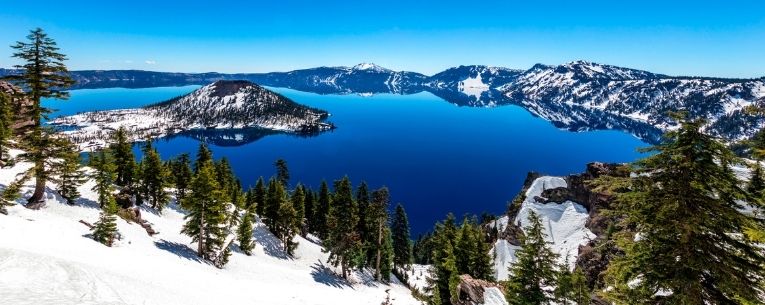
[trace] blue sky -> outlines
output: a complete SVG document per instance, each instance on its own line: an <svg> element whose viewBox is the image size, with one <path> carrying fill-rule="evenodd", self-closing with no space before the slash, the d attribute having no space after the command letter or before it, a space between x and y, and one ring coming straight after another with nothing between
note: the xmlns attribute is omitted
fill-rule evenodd
<svg viewBox="0 0 765 305"><path fill-rule="evenodd" d="M268 1L84 1L34 1L0 0L0 67L12 66L11 49L1 47L23 38L29 29L40 26L48 31L70 58L69 69L135 69L188 72L257 72L280 71L319 66L352 65L361 62L373 62L390 68L431 74L452 66L464 64L483 64L526 69L535 63L558 64L581 59L675 75L695 75L729 77L765 77L765 1L531 1L495 0L385 1L314 1L292 0Z"/></svg>

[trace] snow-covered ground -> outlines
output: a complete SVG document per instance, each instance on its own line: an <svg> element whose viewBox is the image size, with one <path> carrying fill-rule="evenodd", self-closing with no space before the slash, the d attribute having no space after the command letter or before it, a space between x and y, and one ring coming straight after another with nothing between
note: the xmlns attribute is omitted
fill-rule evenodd
<svg viewBox="0 0 765 305"><path fill-rule="evenodd" d="M544 204L536 201L541 195L544 190L568 186L566 182L562 177L543 176L535 179L525 194L525 199L518 214L513 222L523 228L529 225L528 216L531 211L535 212L541 219L544 227L544 231L550 244L551 249L560 256L558 261L561 265L567 261L572 270L578 256L578 247L585 244L596 236L584 226L589 216L587 210L579 204L571 201L560 203L553 202ZM506 280L508 276L508 269L516 260L515 253L519 247L510 244L504 240L500 240L495 243L493 250L495 269L495 275L498 280ZM507 216L503 216L496 222L501 223L507 223Z"/></svg>
<svg viewBox="0 0 765 305"><path fill-rule="evenodd" d="M403 285L397 282L387 285L376 283L368 272L359 272L353 275L350 283L336 277L325 263L327 256L318 245L300 237L295 258L289 258L280 249L280 242L260 223L255 226L254 237L257 244L252 256L246 256L237 250L233 251L229 264L222 269L218 269L197 257L189 237L180 234L184 214L172 203L160 216L147 209L142 209L142 216L160 233L150 237L142 227L119 219L118 225L122 238L111 249L88 237L89 229L78 221L96 222L99 214L95 194L90 190L93 185L92 180L79 188L83 196L74 207L66 205L61 198L51 191L46 194L46 206L40 210L29 210L19 205L9 207L7 216L0 214L0 304L280 304L348 304L381 304L389 288L393 304L420 304ZM21 163L14 168L0 169L0 186L4 187L22 170L30 165ZM27 194L32 190L28 187L24 189Z"/></svg>

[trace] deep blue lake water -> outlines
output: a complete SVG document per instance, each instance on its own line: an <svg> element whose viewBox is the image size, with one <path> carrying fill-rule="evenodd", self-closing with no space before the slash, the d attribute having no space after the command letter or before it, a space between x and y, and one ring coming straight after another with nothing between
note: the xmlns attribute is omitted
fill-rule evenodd
<svg viewBox="0 0 765 305"><path fill-rule="evenodd" d="M274 174L273 162L280 157L288 162L293 184L301 182L317 189L323 178L330 182L347 174L357 185L363 179L373 188L385 185L391 190L393 204L400 202L405 205L415 235L430 229L450 211L458 215L487 213L502 214L507 204L519 191L528 171L534 171L554 175L564 175L584 171L586 163L594 161L617 162L633 161L641 155L635 149L648 145L629 134L617 131L600 131L576 133L557 129L545 120L535 117L522 108L515 106L484 108L457 107L429 93L406 95L382 94L371 96L349 95L321 95L280 88L270 88L298 102L329 111L336 130L313 137L300 137L284 134L271 135L241 146L211 146L216 157L227 157L245 186L254 184L259 176L269 177ZM107 88L72 91L70 101L45 101L48 106L58 109L51 117L86 111L138 107L191 92L199 86L140 89ZM183 136L159 140L157 146L163 158L170 158L183 152L196 153L199 140Z"/></svg>

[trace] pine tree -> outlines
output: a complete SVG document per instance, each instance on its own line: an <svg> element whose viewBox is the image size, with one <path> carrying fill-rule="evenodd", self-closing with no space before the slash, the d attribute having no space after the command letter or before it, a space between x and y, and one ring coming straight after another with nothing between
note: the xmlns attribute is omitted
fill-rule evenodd
<svg viewBox="0 0 765 305"><path fill-rule="evenodd" d="M120 186L132 186L136 169L136 163L131 144L128 139L127 132L124 127L120 127L114 134L113 139L113 144L109 147L114 158L114 162L116 166L116 179L115 183Z"/></svg>
<svg viewBox="0 0 765 305"><path fill-rule="evenodd" d="M343 278L347 278L354 259L358 257L361 246L360 236L356 230L358 219L358 208L354 200L351 182L347 176L340 180L335 181L332 204L328 218L328 237L324 244L325 248L330 254L328 261L334 266L340 266Z"/></svg>
<svg viewBox="0 0 765 305"><path fill-rule="evenodd" d="M46 183L51 175L49 171L54 159L60 158L60 149L53 143L57 140L52 129L44 127L42 122L51 111L41 105L41 100L46 98L67 99L69 95L65 89L75 83L68 75L68 71L63 62L68 58L60 52L54 40L49 37L42 29L38 28L31 31L27 38L28 42L18 42L12 47L17 51L12 56L23 60L24 64L14 66L22 72L18 75L7 76L7 78L26 90L24 97L31 101L20 113L26 116L33 124L28 131L21 134L21 146L26 152L18 156L20 160L34 164L22 178L26 179L33 176L35 180L35 189L28 201L30 208L35 208L42 204Z"/></svg>
<svg viewBox="0 0 765 305"><path fill-rule="evenodd" d="M368 239L366 240L367 256L373 258L373 265L375 269L375 277L377 281L381 281L384 274L381 265L383 262L384 249L386 240L385 232L388 227L388 221L389 191L385 186L372 192L371 198L371 202L367 203L365 227L361 234L366 234ZM356 197L364 200L370 200L363 195ZM358 188L366 192L366 187L362 188Z"/></svg>
<svg viewBox="0 0 765 305"><path fill-rule="evenodd" d="M230 165L228 159L224 157L219 160L215 162L216 176L220 185L221 189L225 191L225 192L229 192L235 188L237 188L236 182L236 178ZM238 187L241 189L241 186Z"/></svg>
<svg viewBox="0 0 765 305"><path fill-rule="evenodd" d="M237 229L237 234L239 246L243 253L250 256L255 245L252 239L253 231L253 225L254 219L253 215L254 211L250 210L246 210L243 215L240 223Z"/></svg>
<svg viewBox="0 0 765 305"><path fill-rule="evenodd" d="M92 179L96 182L92 190L98 194L98 202L101 208L103 208L113 200L114 184L116 177L116 172L115 174L116 167L113 162L111 155L102 150L97 153L90 156L90 166L95 170Z"/></svg>
<svg viewBox="0 0 765 305"><path fill-rule="evenodd" d="M278 182L282 184L285 188L288 187L290 177L289 172L286 161L282 159L278 159L274 164L276 168L277 173L276 178Z"/></svg>
<svg viewBox="0 0 765 305"><path fill-rule="evenodd" d="M755 160L761 160L765 159L765 127L756 133L755 134L750 141L750 146L752 149L752 155Z"/></svg>
<svg viewBox="0 0 765 305"><path fill-rule="evenodd" d="M188 153L183 153L176 158L172 163L172 171L171 173L172 177L172 181L176 189L176 198L178 202L182 201L186 194L188 190L189 185L193 177L193 173L191 169L190 157Z"/></svg>
<svg viewBox="0 0 765 305"><path fill-rule="evenodd" d="M264 214L265 222L269 229L274 233L279 210L281 206L282 201L285 195L285 191L283 185L273 178L270 178L268 185L268 189L266 194L265 203Z"/></svg>
<svg viewBox="0 0 765 305"><path fill-rule="evenodd" d="M393 271L393 261L394 257L393 248L393 242L390 228L386 226L383 231L383 241L381 251L381 260L379 266L380 280L387 283L390 282L390 276Z"/></svg>
<svg viewBox="0 0 765 305"><path fill-rule="evenodd" d="M361 237L365 248L377 243L377 239L378 235L376 226L367 224L367 220L375 218L367 215L370 203L369 191L366 182L362 181L356 191L356 201L360 214L357 230ZM364 263L370 262L373 255L368 257L369 260Z"/></svg>
<svg viewBox="0 0 765 305"><path fill-rule="evenodd" d="M474 244L472 246L473 251L470 254L469 268L470 274L473 278L490 281L494 281L494 269L492 256L490 255L491 249L490 243L486 241L485 234L477 224L473 226L472 234L474 235L472 239Z"/></svg>
<svg viewBox="0 0 765 305"><path fill-rule="evenodd" d="M145 144L143 151L143 158L141 164L141 181L144 197L152 207L156 209L161 213L163 208L169 200L169 195L164 189L170 186L168 180L169 174L164 166L157 150L153 146L150 138Z"/></svg>
<svg viewBox="0 0 765 305"><path fill-rule="evenodd" d="M313 223L314 219L315 203L316 201L314 192L311 189L304 187L305 193L304 207L305 213L304 211L305 216L307 229L305 233L314 232L314 228L315 224Z"/></svg>
<svg viewBox="0 0 765 305"><path fill-rule="evenodd" d="M255 209L256 207L256 214L262 217L266 216L265 215L265 205L266 193L267 193L263 177L259 177L259 178L253 191L253 197L256 204Z"/></svg>
<svg viewBox="0 0 765 305"><path fill-rule="evenodd" d="M11 109L11 97L0 91L0 168L5 166L10 160L10 156L8 155L9 141L13 133L12 126L14 116Z"/></svg>
<svg viewBox="0 0 765 305"><path fill-rule="evenodd" d="M276 217L274 234L282 241L284 251L287 255L292 256L298 243L294 241L294 237L300 232L300 223L295 209L292 202L288 199L281 183L275 183L277 190L277 194L281 194L278 204L279 208Z"/></svg>
<svg viewBox="0 0 765 305"><path fill-rule="evenodd" d="M222 191L216 179L214 164L209 159L197 164L195 175L190 186L190 192L182 202L182 207L189 212L184 218L186 222L181 232L191 237L193 241L198 243L197 255L209 260L215 259L217 251L222 250L224 240L227 233L224 229L226 218L226 208L225 195Z"/></svg>
<svg viewBox="0 0 765 305"><path fill-rule="evenodd" d="M510 274L506 288L507 301L512 305L527 305L550 304L553 300L553 296L543 288L552 287L556 284L556 271L555 267L557 256L548 246L541 220L535 212L530 211L528 217L529 225L524 228L525 235L521 240L521 248L516 251L516 263L509 268Z"/></svg>
<svg viewBox="0 0 765 305"><path fill-rule="evenodd" d="M81 159L79 154L73 144L69 140L61 139L58 142L64 151L61 155L61 161L52 170L52 181L58 185L58 193L66 200L68 204L73 205L75 201L80 195L78 187L87 181L87 177L81 165Z"/></svg>
<svg viewBox="0 0 765 305"><path fill-rule="evenodd" d="M201 165L206 163L208 162L213 163L213 158L212 153L209 148L206 144L202 143L199 147L194 165L194 173L196 174L201 166Z"/></svg>
<svg viewBox="0 0 765 305"><path fill-rule="evenodd" d="M454 242L455 263L459 274L470 274L472 277L471 268L471 264L472 252L476 250L473 248L475 244L473 230L473 224L465 218L457 234L456 240Z"/></svg>
<svg viewBox="0 0 765 305"><path fill-rule="evenodd" d="M428 289L431 294L430 305L452 304L456 299L456 288L459 283L459 274L457 268L455 255L452 243L454 240L449 237L450 233L444 224L437 224L436 231L433 240L434 243L432 271L432 278L428 278Z"/></svg>
<svg viewBox="0 0 765 305"><path fill-rule="evenodd" d="M726 146L700 131L704 121L681 121L683 122L678 130L667 133L665 142L649 149L654 154L635 163L632 169L634 174L625 178L605 177L599 180L601 188L614 192L616 213L622 216L619 226L623 229L617 236L617 245L625 254L612 260L607 271L606 283L614 287L605 296L616 304L757 304L765 302L762 280L765 276L765 250L743 237L746 228L761 227L762 221L749 214L739 212L742 206L738 201L751 199L729 165L740 162ZM640 238L635 239L635 233L640 233Z"/></svg>
<svg viewBox="0 0 765 305"><path fill-rule="evenodd" d="M581 305L590 303L591 298L590 294L591 292L587 284L587 280L585 274L581 268L576 268L573 273L571 281L573 290L571 295L572 299L571 300L577 304Z"/></svg>
<svg viewBox="0 0 765 305"><path fill-rule="evenodd" d="M394 215L391 226L394 252L394 265L398 268L406 268L412 261L412 247L408 219L403 205L399 203L395 208Z"/></svg>
<svg viewBox="0 0 765 305"><path fill-rule="evenodd" d="M328 186L326 181L322 181L320 188L318 199L316 206L313 223L315 224L315 233L323 240L328 239L329 231L327 225L328 220L329 212L332 208L332 203Z"/></svg>
<svg viewBox="0 0 765 305"><path fill-rule="evenodd" d="M753 198L755 200L759 200L760 206L765 205L765 174L759 162L755 162L752 169L751 173L751 177L748 184L747 190Z"/></svg>
<svg viewBox="0 0 765 305"><path fill-rule="evenodd" d="M291 202L294 209L295 209L297 222L300 230L302 236L304 231L302 228L304 227L305 209L305 193L304 188L300 183L296 188L291 197Z"/></svg>
<svg viewBox="0 0 765 305"><path fill-rule="evenodd" d="M107 246L111 247L118 234L117 224L116 224L118 208L115 200L111 193L105 193L104 195L106 201L103 206L103 210L101 212L99 220L94 224L92 236L97 241ZM98 197L101 197L100 193Z"/></svg>

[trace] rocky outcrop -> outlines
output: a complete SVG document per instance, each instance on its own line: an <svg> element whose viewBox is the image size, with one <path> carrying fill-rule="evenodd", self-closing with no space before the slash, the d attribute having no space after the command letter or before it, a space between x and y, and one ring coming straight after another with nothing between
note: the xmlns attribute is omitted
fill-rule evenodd
<svg viewBox="0 0 765 305"><path fill-rule="evenodd" d="M496 290L498 290L504 294L504 289L501 285L483 280L478 279L474 279L469 275L460 275L460 282L457 287L457 300L453 300L452 304L459 305L467 305L498 304L495 296L494 295ZM491 292L492 296L490 300L486 296L487 290L495 290Z"/></svg>
<svg viewBox="0 0 765 305"><path fill-rule="evenodd" d="M10 83L4 81L0 81L0 93L7 95L11 99L12 111L17 117L11 127L17 134L34 125L34 121L27 118L24 114L28 112L28 108L33 103L28 99L23 97L23 91L18 87Z"/></svg>

